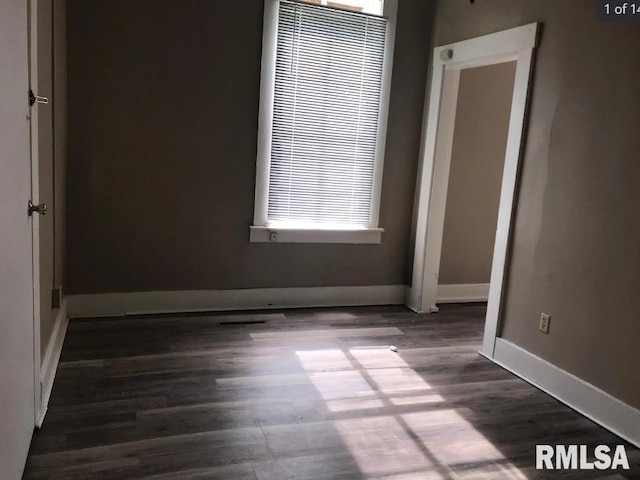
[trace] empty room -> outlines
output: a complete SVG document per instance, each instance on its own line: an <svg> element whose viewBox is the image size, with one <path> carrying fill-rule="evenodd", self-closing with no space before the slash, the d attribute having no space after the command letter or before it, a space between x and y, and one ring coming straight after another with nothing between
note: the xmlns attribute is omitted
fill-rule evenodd
<svg viewBox="0 0 640 480"><path fill-rule="evenodd" d="M640 479L640 135L640 4L610 0L0 0L0 252L0 480L415 480Z"/></svg>

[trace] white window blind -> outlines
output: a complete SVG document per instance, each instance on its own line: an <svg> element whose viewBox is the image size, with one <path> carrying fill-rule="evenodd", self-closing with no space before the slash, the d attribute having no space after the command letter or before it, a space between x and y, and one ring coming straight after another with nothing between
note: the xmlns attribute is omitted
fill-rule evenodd
<svg viewBox="0 0 640 480"><path fill-rule="evenodd" d="M369 225L376 154L385 40L388 21L384 18L281 0L279 4L276 57L276 67L268 198L268 220L270 225L329 227L365 227Z"/></svg>

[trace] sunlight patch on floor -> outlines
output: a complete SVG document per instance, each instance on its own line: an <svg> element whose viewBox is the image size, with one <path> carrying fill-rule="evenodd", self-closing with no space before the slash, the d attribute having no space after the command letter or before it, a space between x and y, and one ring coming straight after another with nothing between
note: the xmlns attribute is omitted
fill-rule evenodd
<svg viewBox="0 0 640 480"><path fill-rule="evenodd" d="M446 401L440 394L436 394L423 376L408 365L401 355L384 347L297 351L296 355L314 385L326 403L328 410L343 415L351 411L357 418L337 419L332 422L361 472L369 479L406 480L449 480L480 478L488 473L493 480L527 480L526 476L506 459L502 453L468 420L474 413L467 408L439 409L435 406ZM430 409L390 415L384 412L401 407L420 407L422 404ZM325 371L318 371L323 365Z"/></svg>

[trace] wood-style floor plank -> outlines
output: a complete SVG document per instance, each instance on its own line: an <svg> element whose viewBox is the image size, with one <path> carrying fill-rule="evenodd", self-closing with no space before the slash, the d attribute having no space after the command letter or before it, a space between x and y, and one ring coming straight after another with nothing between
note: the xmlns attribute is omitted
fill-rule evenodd
<svg viewBox="0 0 640 480"><path fill-rule="evenodd" d="M484 305L445 305L439 314L416 314L400 307L375 307L210 314L188 314L71 320L44 426L34 436L24 478L55 480L205 480L357 480L562 479L636 480L640 478L640 452L627 445L632 470L624 472L577 471L539 471L534 468L535 444L624 444L622 440L540 391L481 357L477 352L481 342L485 309Z"/></svg>

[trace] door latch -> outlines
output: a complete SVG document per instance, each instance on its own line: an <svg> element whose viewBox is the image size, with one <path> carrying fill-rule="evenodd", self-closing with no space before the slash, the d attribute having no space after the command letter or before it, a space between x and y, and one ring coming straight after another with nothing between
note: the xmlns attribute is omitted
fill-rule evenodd
<svg viewBox="0 0 640 480"><path fill-rule="evenodd" d="M32 106L36 103L43 104L47 104L49 103L49 99L47 97L35 95L33 91L29 89L28 97L29 95L29 105Z"/></svg>
<svg viewBox="0 0 640 480"><path fill-rule="evenodd" d="M47 208L48 208L46 203L43 203L35 206L31 200L29 200L28 205L28 216L32 216L34 212L39 214L44 215L47 213Z"/></svg>

